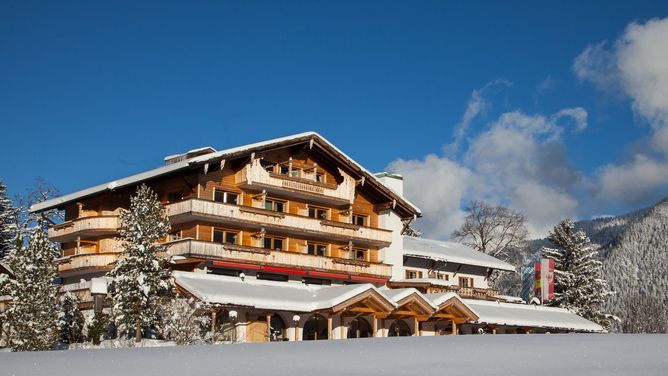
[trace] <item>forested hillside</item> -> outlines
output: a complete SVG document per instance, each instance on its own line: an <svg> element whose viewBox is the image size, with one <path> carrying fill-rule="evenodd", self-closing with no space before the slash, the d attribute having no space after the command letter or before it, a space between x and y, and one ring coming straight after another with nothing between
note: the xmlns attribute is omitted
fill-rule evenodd
<svg viewBox="0 0 668 376"><path fill-rule="evenodd" d="M604 264L604 275L615 293L608 301L608 310L622 320L615 329L627 332L666 332L668 317L667 311L668 301L668 198L654 206L624 215L577 222L576 226L586 231L593 242L601 245L600 256ZM532 247L538 255L542 246L549 245L545 239L540 239L533 242Z"/></svg>

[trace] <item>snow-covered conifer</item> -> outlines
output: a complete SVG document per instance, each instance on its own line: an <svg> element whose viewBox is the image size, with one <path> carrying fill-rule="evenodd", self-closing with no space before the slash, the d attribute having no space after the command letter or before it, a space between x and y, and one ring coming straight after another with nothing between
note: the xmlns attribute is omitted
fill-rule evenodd
<svg viewBox="0 0 668 376"><path fill-rule="evenodd" d="M83 338L84 318L79 308L79 300L77 296L71 292L67 292L61 296L59 300L60 304L59 328L61 341L66 344L82 342Z"/></svg>
<svg viewBox="0 0 668 376"><path fill-rule="evenodd" d="M174 340L179 345L184 345L191 344L197 341L205 338L206 330L210 322L209 316L203 313L201 305L191 299L181 298L167 299L163 302L161 312L161 327L163 335L166 339Z"/></svg>
<svg viewBox="0 0 668 376"><path fill-rule="evenodd" d="M8 254L11 249L15 248L18 236L17 217L17 210L11 200L7 195L7 187L0 179L0 261Z"/></svg>
<svg viewBox="0 0 668 376"><path fill-rule="evenodd" d="M8 280L5 286L5 292L14 298L6 313L11 333L11 341L10 345L14 351L26 351L49 350L55 342L59 311L56 295L59 287L53 283L56 273L54 258L54 247L41 230L36 229L30 237L27 247L19 247L9 255L9 264L14 274L14 278Z"/></svg>
<svg viewBox="0 0 668 376"><path fill-rule="evenodd" d="M566 219L554 227L553 231L549 233L548 240L558 248L543 248L543 257L554 259L555 265L554 292L555 297L550 305L566 308L583 317L598 323L609 329L613 317L605 312L603 308L606 298L611 294L607 283L602 277L602 264L598 259L598 246L591 243L589 238L583 230L575 230L574 222L570 219Z"/></svg>
<svg viewBox="0 0 668 376"><path fill-rule="evenodd" d="M111 286L114 319L120 332L128 336L132 335L133 330L136 341L141 341L141 328L151 327L158 324L158 296L169 288L167 281L168 271L162 267L158 254L164 250L164 246L160 245L159 241L166 236L171 228L163 207L160 203L156 194L146 185L141 185L138 189L136 195L130 198L130 210L122 212L120 216L121 221L120 238L123 251L115 267L109 274L113 279Z"/></svg>

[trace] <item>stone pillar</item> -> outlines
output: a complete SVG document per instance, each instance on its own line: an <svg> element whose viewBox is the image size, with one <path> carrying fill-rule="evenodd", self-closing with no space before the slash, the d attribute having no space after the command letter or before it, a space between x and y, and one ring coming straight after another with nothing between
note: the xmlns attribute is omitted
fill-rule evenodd
<svg viewBox="0 0 668 376"><path fill-rule="evenodd" d="M267 332L267 342L271 342L271 314L267 313L269 314L266 314Z"/></svg>

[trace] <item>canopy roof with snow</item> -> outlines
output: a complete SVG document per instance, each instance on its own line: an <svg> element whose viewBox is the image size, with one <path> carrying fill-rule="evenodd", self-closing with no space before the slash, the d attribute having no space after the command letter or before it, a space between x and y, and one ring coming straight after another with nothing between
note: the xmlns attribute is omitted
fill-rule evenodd
<svg viewBox="0 0 668 376"><path fill-rule="evenodd" d="M198 169L207 164L214 164L226 159L242 158L257 152L294 146L308 143L325 157L335 162L349 173L354 179L364 179L366 188L385 198L391 202L396 202L394 209L403 218L411 218L422 215L419 208L381 183L375 176L316 132L306 132L289 136L218 151L210 147L201 148L182 154L169 156L165 159L169 164L155 169L65 195L33 205L30 209L32 213L61 207L66 204L107 191L113 191L124 187L128 187L182 171Z"/></svg>
<svg viewBox="0 0 668 376"><path fill-rule="evenodd" d="M407 236L403 236L403 252L404 256L423 258L450 263L478 266L499 270L516 271L512 265L462 244L454 242L443 241Z"/></svg>
<svg viewBox="0 0 668 376"><path fill-rule="evenodd" d="M413 288L395 289L377 288L370 284L361 284L338 286L307 285L249 279L245 280L235 277L198 273L175 271L173 275L178 288L185 293L211 305L267 310L298 312L302 313L324 311L340 312L356 305L362 304L385 316L400 311L407 306L418 307L421 314L427 313L436 319L443 310L454 310L471 323L482 324L555 329L590 332L604 332L603 327L563 309L548 307L477 300L463 299L453 292L434 294L424 294Z"/></svg>
<svg viewBox="0 0 668 376"><path fill-rule="evenodd" d="M479 323L494 325L507 325L522 327L553 328L563 329L575 331L594 332L605 332L604 328L597 324L581 317L565 309L560 308L521 304L505 303L497 301L488 301L469 299L464 299L465 303L479 315Z"/></svg>

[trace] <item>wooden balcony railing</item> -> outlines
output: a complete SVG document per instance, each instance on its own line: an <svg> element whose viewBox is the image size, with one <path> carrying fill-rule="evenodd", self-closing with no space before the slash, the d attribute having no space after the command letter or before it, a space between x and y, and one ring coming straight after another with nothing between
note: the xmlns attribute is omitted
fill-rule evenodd
<svg viewBox="0 0 668 376"><path fill-rule="evenodd" d="M342 183L337 185L318 182L302 178L298 178L267 172L260 163L260 159L255 159L235 174L235 180L237 184L247 187L255 186L269 190L273 189L288 192L293 191L302 192L306 194L318 196L332 199L337 203L341 204L353 202L355 195L355 180L343 173L342 174L344 178Z"/></svg>
<svg viewBox="0 0 668 376"><path fill-rule="evenodd" d="M178 222L180 216L182 222L192 219L205 219L211 221L218 221L222 223L231 223L251 225L281 232L294 233L310 233L345 242L351 240L360 244L366 244L374 246L388 246L392 240L392 232L389 230L358 226L348 224L338 225L334 222L266 210L259 208L253 208L198 199L192 199L167 205L167 212L173 224Z"/></svg>
<svg viewBox="0 0 668 376"><path fill-rule="evenodd" d="M167 255L172 256L198 257L264 265L281 266L285 267L360 275L365 275L388 279L391 275L391 265L386 264L349 260L284 251L234 245L227 245L190 239L181 240L167 243Z"/></svg>
<svg viewBox="0 0 668 376"><path fill-rule="evenodd" d="M117 258L118 253L98 253L96 254L82 254L74 255L62 258L59 263L58 268L59 273L81 271L87 269L110 270Z"/></svg>
<svg viewBox="0 0 668 376"><path fill-rule="evenodd" d="M79 236L87 234L94 235L114 234L120 229L120 221L118 216L112 215L110 216L100 216L84 217L65 222L52 227L48 231L49 237L52 241L63 242L67 242L75 240Z"/></svg>

